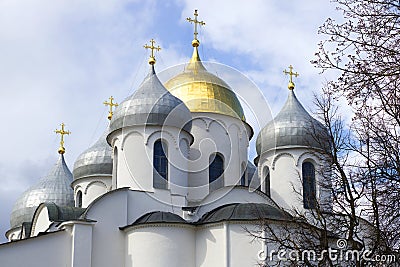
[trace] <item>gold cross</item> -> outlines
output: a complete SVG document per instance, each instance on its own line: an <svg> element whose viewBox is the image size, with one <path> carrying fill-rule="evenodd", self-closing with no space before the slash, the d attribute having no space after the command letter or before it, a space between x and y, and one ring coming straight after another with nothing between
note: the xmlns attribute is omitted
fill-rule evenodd
<svg viewBox="0 0 400 267"><path fill-rule="evenodd" d="M289 66L289 70L288 72L285 68L284 72L283 70L284 74L291 76L290 77L289 85L288 86L289 90L293 90L295 86L293 82L292 76L293 78L293 76L298 77L299 75L297 72L293 72L293 66L291 65Z"/></svg>
<svg viewBox="0 0 400 267"><path fill-rule="evenodd" d="M151 45L149 45L145 44L144 47L146 49L151 49L151 55L149 61L148 61L150 65L154 65L156 61L155 58L154 54L154 50L160 51L161 49L161 47L159 46L156 47L154 46L155 40L153 39L150 40Z"/></svg>
<svg viewBox="0 0 400 267"><path fill-rule="evenodd" d="M194 23L194 40L192 41L192 45L197 47L200 44L197 38L198 34L197 30L197 26L198 24L202 26L206 24L205 23L204 21L200 21L196 18L198 18L198 15L197 10L195 10L194 15L194 19L190 18L186 18L187 21L191 23Z"/></svg>
<svg viewBox="0 0 400 267"><path fill-rule="evenodd" d="M118 103L113 103L114 98L112 96L109 98L109 102L105 101L103 103L104 105L109 106L110 110L109 108L108 119L110 120L112 119L113 113L113 107L117 107L118 105Z"/></svg>
<svg viewBox="0 0 400 267"><path fill-rule="evenodd" d="M65 131L64 126L66 125L63 123L61 123L61 130L56 129L55 132L56 134L60 134L61 136L60 147L58 151L59 154L63 154L65 153L64 142L64 135L68 135L72 133L69 131Z"/></svg>

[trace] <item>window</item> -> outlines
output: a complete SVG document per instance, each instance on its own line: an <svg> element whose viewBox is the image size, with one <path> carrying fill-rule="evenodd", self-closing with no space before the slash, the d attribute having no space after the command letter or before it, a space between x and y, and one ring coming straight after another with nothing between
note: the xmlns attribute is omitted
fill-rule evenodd
<svg viewBox="0 0 400 267"><path fill-rule="evenodd" d="M310 162L304 162L302 165L303 190L303 204L305 209L312 209L316 208L316 194L315 173L315 169L314 165Z"/></svg>
<svg viewBox="0 0 400 267"><path fill-rule="evenodd" d="M220 154L215 154L210 156L209 175L209 183L210 191L216 190L217 189L223 187L224 183L223 182L224 164L224 160Z"/></svg>
<svg viewBox="0 0 400 267"><path fill-rule="evenodd" d="M246 166L244 162L242 164L242 169L241 167L242 174L240 182L240 185L245 186L246 184L245 185L246 181Z"/></svg>
<svg viewBox="0 0 400 267"><path fill-rule="evenodd" d="M270 171L268 166L267 165L264 169L264 175L265 179L264 177L265 189L265 194L270 197L271 196L270 189Z"/></svg>
<svg viewBox="0 0 400 267"><path fill-rule="evenodd" d="M117 176L118 158L118 148L116 147L115 146L114 151L113 164L113 168L112 173L113 171L112 179L112 183L113 189L116 189L117 187Z"/></svg>
<svg viewBox="0 0 400 267"><path fill-rule="evenodd" d="M165 143L160 140L158 140L154 143L153 158L153 164L154 168L153 179L153 186L154 188L163 189L167 189L168 187L168 160L166 155L166 151L167 147Z"/></svg>
<svg viewBox="0 0 400 267"><path fill-rule="evenodd" d="M81 208L82 206L82 192L80 191L78 191L76 197L76 207L77 207Z"/></svg>

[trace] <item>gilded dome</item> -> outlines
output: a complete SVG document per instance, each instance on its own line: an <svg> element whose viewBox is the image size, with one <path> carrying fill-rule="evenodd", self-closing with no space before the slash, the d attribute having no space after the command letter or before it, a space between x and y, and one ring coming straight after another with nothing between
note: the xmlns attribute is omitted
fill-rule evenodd
<svg viewBox="0 0 400 267"><path fill-rule="evenodd" d="M241 105L235 93L231 89L227 83L215 75L207 71L207 70L202 63L199 56L197 46L194 46L192 58L185 68L183 72L170 79L165 83L165 87L175 96L182 100L192 112L197 112L216 113L235 117L245 121L244 113Z"/></svg>
<svg viewBox="0 0 400 267"><path fill-rule="evenodd" d="M60 155L59 159L52 170L44 177L40 179L38 183L27 190L17 199L12 210L10 222L11 228L19 227L25 222L31 222L34 213L36 209L41 203L52 202L59 206L74 206L74 198L73 191L70 185L72 181L72 175L65 162L63 155Z"/></svg>
<svg viewBox="0 0 400 267"><path fill-rule="evenodd" d="M259 155L271 149L280 147L295 146L310 147L320 149L325 151L330 148L327 136L327 129L319 121L315 119L308 113L297 99L293 90L290 90L287 100L282 109L275 118L264 127L260 132L257 138L256 145L257 154Z"/></svg>
<svg viewBox="0 0 400 267"><path fill-rule="evenodd" d="M98 176L111 176L113 163L112 156L112 150L106 139L108 133L108 129L99 139L94 145L90 147L86 150L79 156L75 162L73 172L74 181L75 180L85 177Z"/></svg>

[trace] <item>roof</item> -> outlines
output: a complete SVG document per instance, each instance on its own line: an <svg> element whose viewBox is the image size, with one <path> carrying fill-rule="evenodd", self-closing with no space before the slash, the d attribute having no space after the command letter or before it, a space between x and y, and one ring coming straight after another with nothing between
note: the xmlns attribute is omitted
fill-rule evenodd
<svg viewBox="0 0 400 267"><path fill-rule="evenodd" d="M330 147L327 141L328 134L326 129L320 122L315 119L308 113L297 99L293 90L290 90L287 100L283 107L276 117L261 130L257 138L256 145L257 154L259 155L271 149L289 146L300 146L311 147L324 150L325 151Z"/></svg>
<svg viewBox="0 0 400 267"><path fill-rule="evenodd" d="M150 72L136 91L119 105L116 109L110 124L110 133L125 127L146 125L169 126L173 126L190 132L191 128L191 123L192 117L190 112L186 105L179 99L171 94L162 84L155 73L154 66L151 66Z"/></svg>
<svg viewBox="0 0 400 267"><path fill-rule="evenodd" d="M203 224L220 222L225 221L251 221L265 219L283 220L287 220L291 218L291 217L288 213L270 205L262 203L232 203L217 208L203 215L201 219L196 224Z"/></svg>
<svg viewBox="0 0 400 267"><path fill-rule="evenodd" d="M47 208L49 217L49 220L54 222L55 221L59 222L63 221L76 220L83 214L86 209L84 208L75 207L67 206L60 206L54 203L44 203L43 206L44 204Z"/></svg>
<svg viewBox="0 0 400 267"><path fill-rule="evenodd" d="M108 132L108 128L94 145L90 147L82 153L80 155L75 162L73 172L73 176L75 180L85 177L96 176L111 176L112 174L113 163L112 156L112 149L108 143L107 143L106 139Z"/></svg>
<svg viewBox="0 0 400 267"><path fill-rule="evenodd" d="M163 223L184 223L184 224L188 223L188 222L178 215L170 212L156 211L148 213L147 213L139 218L133 223L124 227L121 227L122 230L131 226L142 225L142 224Z"/></svg>
<svg viewBox="0 0 400 267"><path fill-rule="evenodd" d="M65 162L63 154L62 154L52 170L44 177L40 179L38 183L34 185L24 192L17 200L14 205L11 215L10 222L11 228L21 226L23 222L31 222L34 213L36 209L41 203L48 202L53 202L61 206L74 206L74 200L73 191L70 185L72 181L72 175Z"/></svg>

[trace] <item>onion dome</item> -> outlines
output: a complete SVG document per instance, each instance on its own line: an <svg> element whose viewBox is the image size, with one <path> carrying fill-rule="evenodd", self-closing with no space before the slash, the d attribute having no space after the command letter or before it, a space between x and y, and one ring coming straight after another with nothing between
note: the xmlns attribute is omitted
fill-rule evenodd
<svg viewBox="0 0 400 267"><path fill-rule="evenodd" d="M192 117L190 112L186 105L179 99L166 90L156 75L153 63L147 76L134 94L125 99L116 109L110 125L110 133L125 127L145 125L168 126L173 126L184 130L190 133L191 127L191 123Z"/></svg>
<svg viewBox="0 0 400 267"><path fill-rule="evenodd" d="M232 203L217 208L203 215L201 219L196 223L200 224L215 223L225 221L250 221L266 219L283 220L288 220L292 217L284 211L272 206L268 204L260 203Z"/></svg>
<svg viewBox="0 0 400 267"><path fill-rule="evenodd" d="M74 181L75 180L86 177L90 177L97 176L95 177L104 176L111 176L112 174L113 161L112 158L112 149L108 143L107 144L106 138L108 133L108 129L98 140L95 144L86 150L79 156L75 162L73 172Z"/></svg>
<svg viewBox="0 0 400 267"><path fill-rule="evenodd" d="M27 190L17 199L12 210L10 222L11 228L15 228L20 226L25 222L31 222L34 213L36 209L41 203L52 202L59 206L74 206L74 200L73 191L70 185L72 181L72 175L65 162L63 153L60 153L60 157L52 170L44 177L40 179L38 183Z"/></svg>
<svg viewBox="0 0 400 267"><path fill-rule="evenodd" d="M326 128L320 122L315 119L308 113L297 99L293 90L294 86L293 81L288 85L290 90L287 100L282 109L275 118L264 127L260 132L257 138L256 145L257 154L259 155L271 149L290 146L305 147L309 147L319 149L326 151L329 147Z"/></svg>
<svg viewBox="0 0 400 267"><path fill-rule="evenodd" d="M241 105L236 95L225 81L213 74L207 71L200 59L197 46L193 45L194 49L192 57L190 61L186 66L183 72L170 79L165 83L165 87L175 96L179 98L187 105L191 112L197 112L214 113L226 115L238 118L245 121L244 113Z"/></svg>

